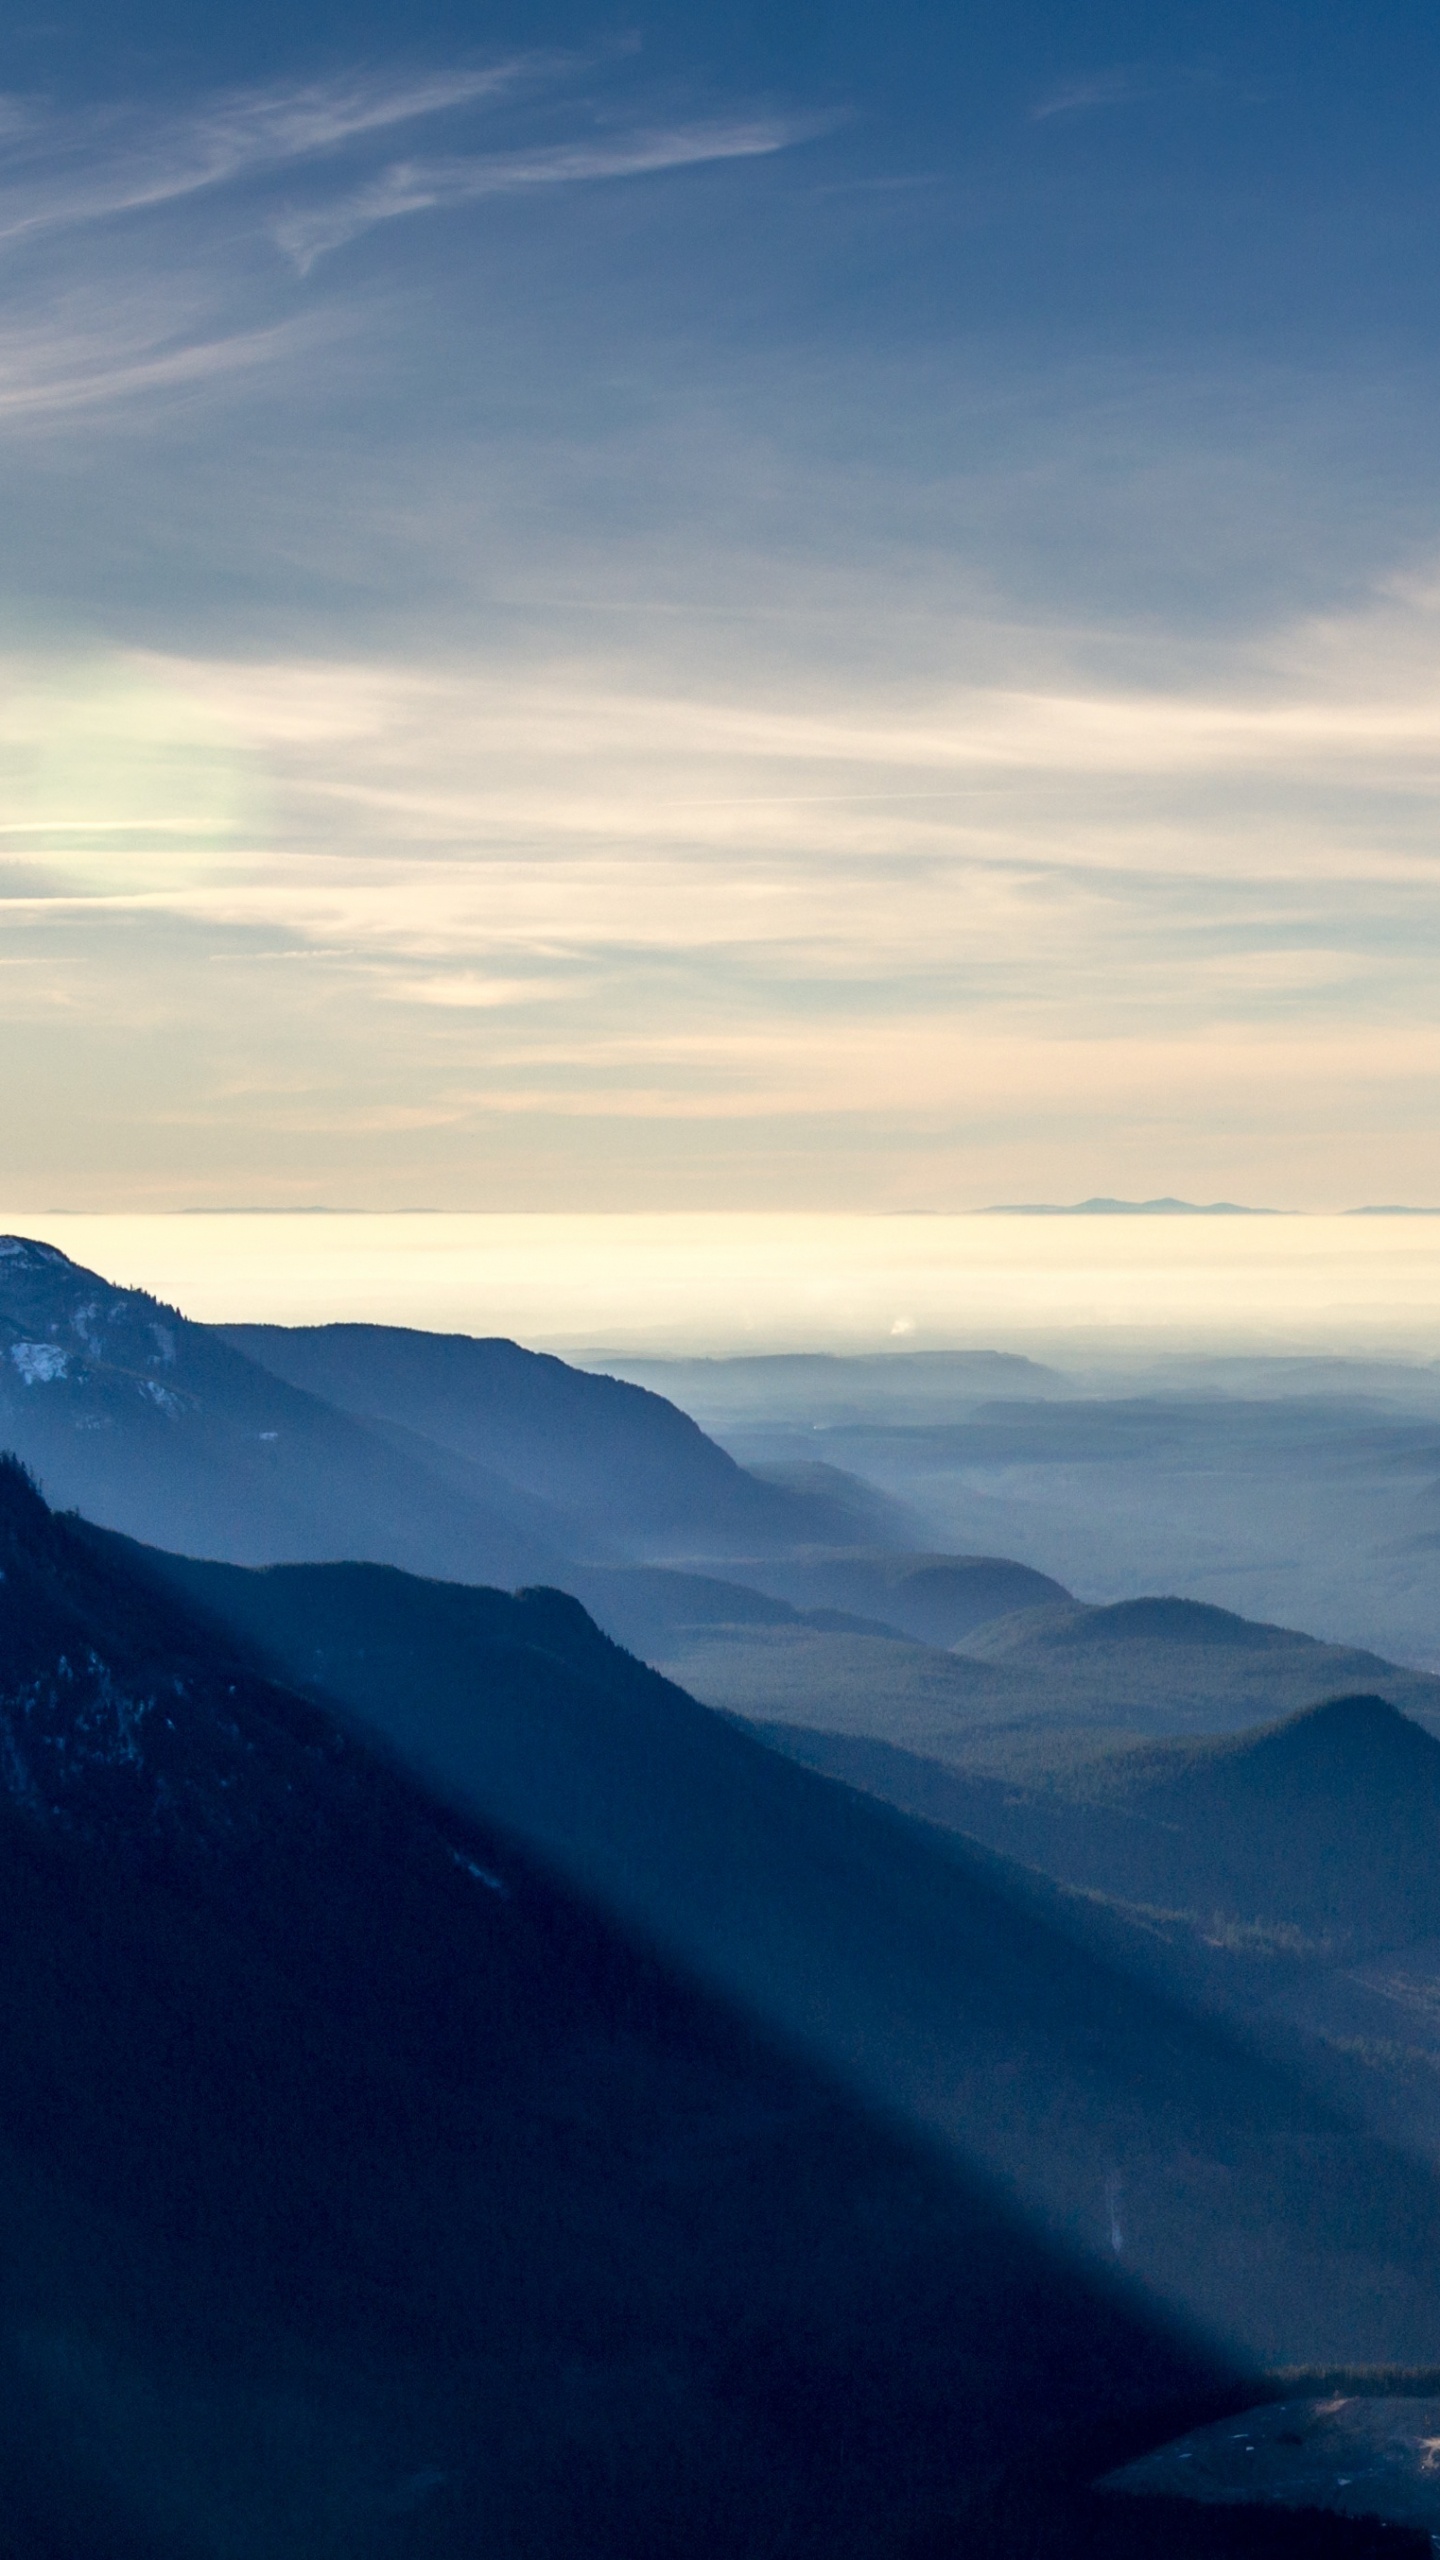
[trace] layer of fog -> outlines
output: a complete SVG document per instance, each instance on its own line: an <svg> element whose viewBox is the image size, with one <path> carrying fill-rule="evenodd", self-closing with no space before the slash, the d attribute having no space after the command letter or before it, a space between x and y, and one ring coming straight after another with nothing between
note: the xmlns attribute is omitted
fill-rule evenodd
<svg viewBox="0 0 1440 2560"><path fill-rule="evenodd" d="M1077 1360L1072 1339L1066 1364L990 1352L605 1364L673 1397L744 1463L761 1466L820 1460L850 1471L908 1504L936 1549L1013 1557L1055 1576L1085 1598L1104 1602L1144 1592L1174 1592L1427 1667L1440 1666L1440 1365L1296 1355L1187 1355L1086 1344Z"/></svg>

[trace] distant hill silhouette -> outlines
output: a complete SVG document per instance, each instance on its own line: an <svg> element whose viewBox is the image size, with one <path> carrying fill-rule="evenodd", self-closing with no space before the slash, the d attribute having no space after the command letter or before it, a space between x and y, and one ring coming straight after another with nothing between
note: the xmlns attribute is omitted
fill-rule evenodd
<svg viewBox="0 0 1440 2560"><path fill-rule="evenodd" d="M570 1571L567 1583L608 1634L647 1661L661 1660L679 1644L722 1630L769 1627L864 1633L892 1640L899 1632L885 1623L836 1609L801 1609L754 1585L674 1568L649 1567L585 1568Z"/></svg>
<svg viewBox="0 0 1440 2560"><path fill-rule="evenodd" d="M274 1674L343 1703L429 1784L518 1837L582 1890L850 2087L1005 2184L1045 2225L1112 2259L1116 2179L1124 2187L1123 2263L1165 2297L1276 2358L1431 2356L1440 2342L1440 2191L1426 2173L1355 2133L1291 2077L1087 1943L1079 1904L978 1847L958 1846L788 1762L606 1642L574 1601L546 1592L510 1597L357 1565L242 1571L124 1549L132 1564L263 1651Z"/></svg>
<svg viewBox="0 0 1440 2560"><path fill-rule="evenodd" d="M273 1683L118 1540L52 1515L14 1464L0 1462L0 2543L9 2560L351 2560L577 2559L907 2560L960 2547L1041 2560L1112 2548L1081 2485L1087 2473L1249 2395L1225 2361L1025 2227L995 2184L897 2135L557 1882L505 1830L439 1803L323 1705ZM640 1675L561 1597L460 1593L473 1664L532 1721L602 1720ZM1356 2159L1382 2180L1359 2218L1377 2236L1410 2191L1377 2154ZM793 1793L846 1807L845 1794L772 1760ZM403 1576L342 1571L339 1596L390 1592ZM297 1595L315 1578L302 1569L252 1579Z"/></svg>
<svg viewBox="0 0 1440 2560"><path fill-rule="evenodd" d="M667 1568L585 1569L569 1573L568 1583L610 1633L646 1659L663 1664L679 1647L720 1633L727 1644L737 1629L782 1628L822 1634L868 1635L945 1647L1002 1614L1065 1594L1061 1586L1026 1567L999 1559L896 1554L861 1549L796 1557L738 1558L728 1568L734 1579Z"/></svg>
<svg viewBox="0 0 1440 2560"><path fill-rule="evenodd" d="M1025 1565L1001 1558L878 1551L856 1548L821 1557L778 1560L757 1559L734 1568L763 1589L803 1610L836 1609L885 1622L920 1642L944 1648L958 1643L979 1627L1022 1610L1072 1601L1063 1585Z"/></svg>
<svg viewBox="0 0 1440 2560"><path fill-rule="evenodd" d="M1017 1611L1002 1624L998 1611L987 1621L987 1637L969 1650L995 1658L1012 1658L1022 1652L1082 1651L1154 1643L1175 1646L1215 1648L1251 1653L1293 1650L1297 1646L1318 1646L1317 1639L1248 1619L1211 1604L1170 1596L1142 1596L1101 1606L1089 1606L1064 1593L1058 1601L1021 1618Z"/></svg>
<svg viewBox="0 0 1440 2560"><path fill-rule="evenodd" d="M1142 1201L1132 1201L1106 1196L1097 1196L1072 1204L1036 1203L998 1204L982 1214L1000 1215L1208 1215L1267 1216L1281 1214L1267 1209L1257 1209L1226 1201L1198 1204L1168 1195Z"/></svg>
<svg viewBox="0 0 1440 2560"><path fill-rule="evenodd" d="M940 1417L995 1400L1066 1400L1076 1389L1062 1372L1021 1355L980 1349L907 1350L873 1354L788 1353L708 1358L644 1358L616 1355L607 1364L616 1374L673 1399L728 1446L744 1443L748 1465L778 1460L814 1461L814 1449L799 1434L870 1424L925 1427ZM924 1538L924 1531L884 1542L914 1546ZM586 1367L601 1366L599 1353L583 1355ZM841 1543L866 1544L863 1532Z"/></svg>
<svg viewBox="0 0 1440 2560"><path fill-rule="evenodd" d="M1291 1649L1297 1640L1295 1632L1248 1620L1218 1606L1170 1596L1142 1596L1078 1613L1073 1604L1063 1619L1034 1629L1036 1643L1045 1647L1068 1643L1081 1646L1148 1641L1256 1652Z"/></svg>

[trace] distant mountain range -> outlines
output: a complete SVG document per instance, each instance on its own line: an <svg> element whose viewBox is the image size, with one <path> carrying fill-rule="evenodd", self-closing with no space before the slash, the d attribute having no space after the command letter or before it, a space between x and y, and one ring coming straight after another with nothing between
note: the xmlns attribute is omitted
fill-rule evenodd
<svg viewBox="0 0 1440 2560"><path fill-rule="evenodd" d="M1017 1557L1090 1598L1177 1591L1396 1659L1440 1666L1440 1588L1433 1566L1440 1532L1440 1367L1421 1359L1353 1358L1169 1356L1157 1345L1124 1354L1092 1344L1093 1368L1068 1374L1018 1366L1013 1383L988 1383L974 1355L901 1355L793 1368L791 1364L636 1363L626 1373L679 1400L745 1464L821 1455L908 1505L919 1527L842 1543Z"/></svg>
<svg viewBox="0 0 1440 2560"><path fill-rule="evenodd" d="M1199 1204L1170 1196L1164 1196L1143 1201L1132 1201L1098 1195L1074 1204L1020 1203L995 1204L979 1214L1048 1216L1063 1215L1156 1215L1160 1216L1191 1215L1271 1216L1285 1213L1249 1207L1226 1201Z"/></svg>
<svg viewBox="0 0 1440 2560"><path fill-rule="evenodd" d="M374 1326L204 1328L138 1291L116 1289L41 1242L0 1238L0 1435L35 1468L51 1497L150 1543L244 1564L360 1559L502 1588L541 1582L575 1592L616 1635L712 1702L758 1716L858 1731L941 1758L968 1757L973 1728L1011 1722L1159 1732L1233 1729L1346 1689L1373 1688L1421 1716L1440 1711L1440 1686L1381 1660L1185 1603L1128 1603L1090 1614L1054 1578L1003 1558L926 1553L899 1506L843 1470L796 1461L762 1475L743 1467L663 1395L506 1344ZM1084 1463L1108 1413L1065 1398L983 1406L957 1437L968 1464L994 1446L1009 1463L1028 1464L1031 1446ZM1110 1417L1138 1452L1172 1427L1168 1413L1142 1406Z"/></svg>
<svg viewBox="0 0 1440 2560"><path fill-rule="evenodd" d="M1100 1195L1075 1203L994 1203L976 1214L987 1215L1042 1216L1116 1215L1121 1216L1286 1216L1298 1214L1226 1201L1198 1203L1167 1195L1139 1202ZM1395 1204L1368 1204L1339 1213L1348 1216L1438 1216L1440 1209Z"/></svg>
<svg viewBox="0 0 1440 2560"><path fill-rule="evenodd" d="M1440 1677L1400 1666L1361 1648L1327 1644L1292 1628L1272 1626L1208 1604L1172 1596L1148 1596L1097 1606L1067 1598L980 1625L963 1639L966 1659L1003 1671L1054 1722L1159 1736L1235 1732L1345 1692L1377 1689L1410 1715L1440 1727Z"/></svg>

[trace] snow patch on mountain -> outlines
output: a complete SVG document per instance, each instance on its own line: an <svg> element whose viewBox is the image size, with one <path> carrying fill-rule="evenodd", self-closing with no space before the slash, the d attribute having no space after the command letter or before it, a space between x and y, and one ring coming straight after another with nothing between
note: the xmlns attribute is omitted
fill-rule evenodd
<svg viewBox="0 0 1440 2560"><path fill-rule="evenodd" d="M70 1267L69 1258L57 1249L28 1239L5 1237L0 1239L0 1257L18 1261L22 1267L34 1267L39 1264Z"/></svg>
<svg viewBox="0 0 1440 2560"><path fill-rule="evenodd" d="M69 1357L64 1350L52 1344L22 1341L11 1345L9 1351L10 1360L27 1387L64 1379L68 1373Z"/></svg>

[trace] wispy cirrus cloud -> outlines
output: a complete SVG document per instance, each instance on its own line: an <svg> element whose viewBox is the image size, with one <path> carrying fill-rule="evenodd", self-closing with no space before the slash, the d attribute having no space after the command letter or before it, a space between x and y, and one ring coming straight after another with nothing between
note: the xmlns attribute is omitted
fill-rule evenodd
<svg viewBox="0 0 1440 2560"><path fill-rule="evenodd" d="M400 215L465 206L493 196L774 153L817 127L766 115L642 122L634 99L610 99L607 129L586 89L583 139L565 139L574 81L614 74L634 48L619 43L583 57L535 51L413 75L368 73L213 94L163 112L147 105L63 113L42 102L0 97L0 425L19 432L37 421L115 416L146 399L221 383L293 359L333 326L334 311L297 315L277 251L301 275L339 244ZM396 140L420 128L454 148L393 159ZM480 151L478 119L493 147Z"/></svg>
<svg viewBox="0 0 1440 2560"><path fill-rule="evenodd" d="M1031 108L1031 120L1037 122L1139 103L1154 95L1160 83L1156 75L1139 65L1119 66L1071 79L1056 86Z"/></svg>
<svg viewBox="0 0 1440 2560"><path fill-rule="evenodd" d="M556 54L525 53L482 67L453 70L406 82L359 77L221 95L168 118L114 112L57 118L18 100L0 99L0 242L151 209L216 189L334 159L400 127L553 89L583 65ZM330 248L387 219L532 187L623 177L712 161L768 155L833 128L835 118L760 116L623 127L613 139L407 159L350 184L338 197L286 215L271 226L273 235L302 269Z"/></svg>
<svg viewBox="0 0 1440 2560"><path fill-rule="evenodd" d="M480 68L458 69L407 82L358 77L224 94L170 117L134 112L53 117L12 99L0 107L0 240L158 206L258 174L320 157L400 126L497 98L556 66L552 57L519 56Z"/></svg>
<svg viewBox="0 0 1440 2560"><path fill-rule="evenodd" d="M605 143L566 144L493 154L396 163L347 197L285 218L274 226L274 237L304 273L323 255L378 224L405 216L533 189L627 178L713 162L771 155L828 129L828 119L757 118L631 131Z"/></svg>
<svg viewBox="0 0 1440 2560"><path fill-rule="evenodd" d="M174 315L137 307L108 314L95 309L83 317L68 314L48 323L0 324L0 422L46 421L159 392L189 390L283 359L314 339L313 327L295 320L216 334L176 329Z"/></svg>
<svg viewBox="0 0 1440 2560"><path fill-rule="evenodd" d="M642 120L637 100L611 98L602 114L589 90L634 50L621 43L583 56L533 51L415 76L363 74L216 94L164 113L145 107L60 113L43 104L0 97L0 426L105 409L273 365L327 325L318 313L304 322L289 308L282 257L303 276L331 250L384 222L524 191L608 182L714 162L765 157L823 130L834 120L758 114ZM467 147L390 158L397 135L420 126ZM568 94L582 73L588 86L582 107ZM478 149L477 118L483 119L493 147ZM566 139L565 127L583 116L583 139ZM119 227L150 216L141 233Z"/></svg>

